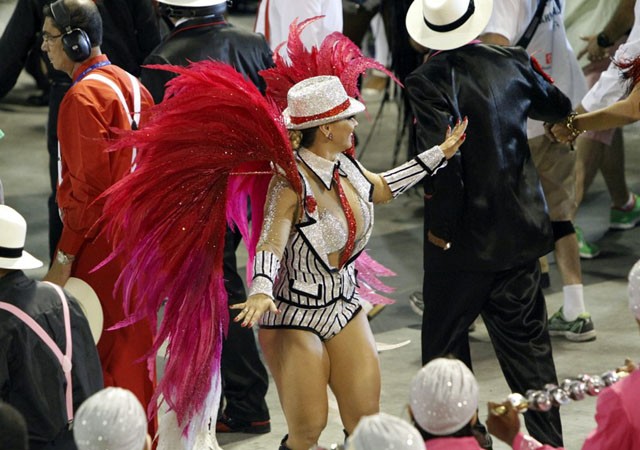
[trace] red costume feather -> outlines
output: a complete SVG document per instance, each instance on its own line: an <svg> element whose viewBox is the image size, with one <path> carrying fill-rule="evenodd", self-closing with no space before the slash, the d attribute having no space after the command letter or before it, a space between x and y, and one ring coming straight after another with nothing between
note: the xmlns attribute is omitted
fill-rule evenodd
<svg viewBox="0 0 640 450"><path fill-rule="evenodd" d="M305 20L298 24L297 18L290 24L288 40L284 43L279 45L274 54L275 67L259 72L267 84L266 95L275 101L280 110L285 110L287 102L287 94L290 88L298 82L314 76L327 75L333 75L339 77L348 95L355 98L362 99L358 87L358 78L368 69L376 69L385 73L398 83L394 75L381 64L374 60L363 55L359 47L341 33L337 32L332 33L325 38L319 48L314 47L310 50L305 47L300 37L303 30L310 24L325 17L318 16ZM287 53L289 61L280 54L279 50L284 44L287 48Z"/></svg>
<svg viewBox="0 0 640 450"><path fill-rule="evenodd" d="M224 286L222 265L226 223L235 224L252 243L257 239L257 233L249 233L246 212L246 196L240 198L237 193L252 194L253 226L259 230L266 187L277 163L296 190L301 191L300 181L287 133L278 109L264 98L255 86L232 68L222 63L206 61L192 64L187 68L175 66L157 66L181 74L170 82L164 101L150 110L150 117L140 130L124 134L113 149L137 147L137 170L108 190L103 219L114 246L114 254L123 256L126 264L118 282L125 294L125 309L131 321L148 318L156 332L153 347L147 356L151 365L155 365L155 354L164 342L168 342L166 367L157 391L176 414L180 425L185 432L193 419L203 419L214 376L219 373L221 347L228 322L227 296ZM159 329L156 323L157 314L164 304L164 314ZM157 412L153 401L150 413Z"/></svg>

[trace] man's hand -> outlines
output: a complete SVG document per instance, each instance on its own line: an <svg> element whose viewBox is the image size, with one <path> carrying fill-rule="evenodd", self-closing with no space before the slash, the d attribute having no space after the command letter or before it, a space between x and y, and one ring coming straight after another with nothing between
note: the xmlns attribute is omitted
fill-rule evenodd
<svg viewBox="0 0 640 450"><path fill-rule="evenodd" d="M593 35L589 36L581 36L580 39L586 42L585 46L577 55L578 61L582 56L587 55L587 57L590 62L594 62L599 61L607 57L607 50L599 46L597 42L597 35Z"/></svg>
<svg viewBox="0 0 640 450"><path fill-rule="evenodd" d="M575 138L572 133L567 127L565 122L559 122L551 126L551 132L556 141L563 143L569 143L576 139Z"/></svg>

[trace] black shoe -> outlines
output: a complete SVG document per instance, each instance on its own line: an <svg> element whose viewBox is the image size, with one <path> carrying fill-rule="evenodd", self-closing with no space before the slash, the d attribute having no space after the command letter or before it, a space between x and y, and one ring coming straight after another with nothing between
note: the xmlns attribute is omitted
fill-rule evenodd
<svg viewBox="0 0 640 450"><path fill-rule="evenodd" d="M261 434L269 433L271 430L269 420L263 421L258 421L250 422L237 420L225 415L224 415L218 419L216 423L216 433L238 433Z"/></svg>
<svg viewBox="0 0 640 450"><path fill-rule="evenodd" d="M279 448L279 450L290 450L289 447L286 446L286 443L288 439L288 434L286 434L281 441Z"/></svg>

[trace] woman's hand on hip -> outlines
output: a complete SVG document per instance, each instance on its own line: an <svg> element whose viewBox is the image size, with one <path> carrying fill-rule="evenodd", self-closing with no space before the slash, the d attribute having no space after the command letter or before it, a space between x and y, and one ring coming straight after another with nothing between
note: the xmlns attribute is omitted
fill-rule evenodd
<svg viewBox="0 0 640 450"><path fill-rule="evenodd" d="M242 321L241 326L246 327L252 327L267 310L278 314L279 312L272 298L264 294L256 294L249 297L245 302L232 305L230 305L230 309L240 310L240 312L233 321L238 322Z"/></svg>

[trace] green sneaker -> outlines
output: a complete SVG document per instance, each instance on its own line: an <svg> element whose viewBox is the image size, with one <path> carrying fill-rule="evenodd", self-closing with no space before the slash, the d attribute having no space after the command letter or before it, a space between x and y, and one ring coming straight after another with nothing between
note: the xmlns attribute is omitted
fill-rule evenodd
<svg viewBox="0 0 640 450"><path fill-rule="evenodd" d="M588 312L581 313L574 321L566 321L561 308L549 319L548 324L549 334L552 336L563 336L571 341L578 342L582 342L594 340L596 339L596 332L592 321L591 316Z"/></svg>
<svg viewBox="0 0 640 450"><path fill-rule="evenodd" d="M632 193L634 203L632 208L627 211L616 208L611 208L610 213L610 228L617 230L625 230L634 228L640 221L640 203L636 194Z"/></svg>
<svg viewBox="0 0 640 450"><path fill-rule="evenodd" d="M584 238L583 232L579 226L575 226L575 230L576 236L578 242L580 258L585 259L592 259L596 257L600 254L600 248L595 244L587 242Z"/></svg>

